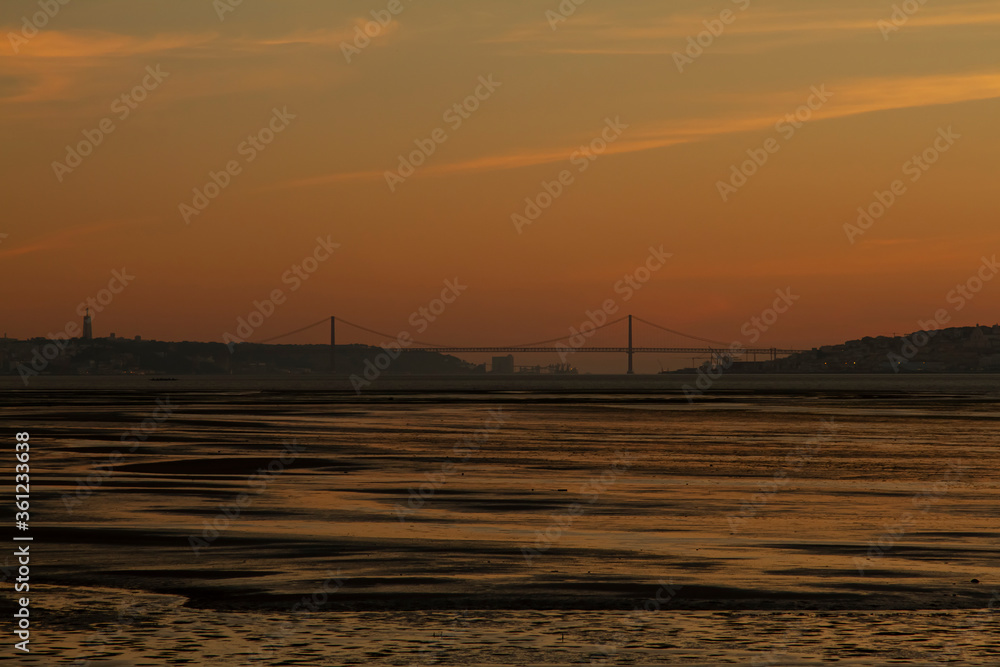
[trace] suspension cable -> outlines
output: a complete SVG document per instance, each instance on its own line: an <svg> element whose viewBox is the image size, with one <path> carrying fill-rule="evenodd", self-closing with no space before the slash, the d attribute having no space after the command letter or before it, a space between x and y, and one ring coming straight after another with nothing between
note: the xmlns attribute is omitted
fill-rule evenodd
<svg viewBox="0 0 1000 667"><path fill-rule="evenodd" d="M700 337L687 334L655 324L637 316L633 316L633 319L648 325L682 337L707 343L728 347L730 344L715 340Z"/></svg>
<svg viewBox="0 0 1000 667"><path fill-rule="evenodd" d="M317 322L293 331L277 336L272 337L255 344L264 344L302 332L329 321L329 318L325 318Z"/></svg>
<svg viewBox="0 0 1000 667"><path fill-rule="evenodd" d="M575 334L570 334L561 337L535 342L516 345L504 346L502 347L516 348L537 347L564 340L571 338ZM342 322L363 331L389 339L397 338L396 336L373 330L350 322L341 318L337 318L337 322ZM445 345L425 342L413 339L413 342L419 345L435 348L461 347L453 345ZM611 326L625 320L627 316L623 317L595 328L593 331L595 331Z"/></svg>

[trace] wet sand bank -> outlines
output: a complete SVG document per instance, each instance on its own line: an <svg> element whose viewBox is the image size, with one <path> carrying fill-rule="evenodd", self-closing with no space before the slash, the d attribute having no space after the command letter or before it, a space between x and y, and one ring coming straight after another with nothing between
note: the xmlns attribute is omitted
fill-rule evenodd
<svg viewBox="0 0 1000 667"><path fill-rule="evenodd" d="M954 623L983 616L977 627L996 627L988 606L998 583L996 502L999 478L995 399L986 391L963 394L849 393L720 394L694 406L673 396L464 394L442 400L403 393L366 395L270 390L229 394L177 390L168 394L175 409L132 450L120 438L149 417L163 391L57 392L58 410L44 390L8 395L8 413L31 418L39 487L34 517L38 576L52 592L37 600L40 609L69 591L120 591L122 595L160 595L172 601L169 614L288 615L300 600L326 594L316 613L334 623L350 615L377 613L402 624L406 614L483 614L519 624L524 615L541 614L547 627L558 617L603 614L606 623L641 609L646 623L694 623L692 614L808 614L813 625L826 613L853 619L870 613L958 614ZM53 616L52 629L71 634L97 619L69 614ZM391 650L385 664L406 664ZM653 655L680 657L661 646ZM686 652L689 662L709 655Z"/></svg>

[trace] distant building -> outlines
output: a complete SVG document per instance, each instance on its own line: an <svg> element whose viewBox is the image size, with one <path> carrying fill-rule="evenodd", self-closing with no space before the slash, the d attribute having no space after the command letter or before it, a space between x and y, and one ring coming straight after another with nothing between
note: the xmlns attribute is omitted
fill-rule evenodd
<svg viewBox="0 0 1000 667"><path fill-rule="evenodd" d="M84 318L83 333L83 340L93 340L92 323L92 319L89 313L89 307Z"/></svg>
<svg viewBox="0 0 1000 667"><path fill-rule="evenodd" d="M989 341L982 328L976 326L970 333L967 342L968 347L981 350L990 348L991 346Z"/></svg>
<svg viewBox="0 0 1000 667"><path fill-rule="evenodd" d="M493 357L492 359L491 372L495 374L514 374L514 356L510 354L504 357Z"/></svg>
<svg viewBox="0 0 1000 667"><path fill-rule="evenodd" d="M141 335L136 335L133 339L137 342L141 342Z"/></svg>

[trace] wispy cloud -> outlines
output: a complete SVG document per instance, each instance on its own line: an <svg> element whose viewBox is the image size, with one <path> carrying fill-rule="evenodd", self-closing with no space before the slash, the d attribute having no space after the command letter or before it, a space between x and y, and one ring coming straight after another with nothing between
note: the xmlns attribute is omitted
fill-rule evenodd
<svg viewBox="0 0 1000 667"><path fill-rule="evenodd" d="M213 31L190 33L174 33L143 36L92 30L44 30L20 48L20 54L0 50L0 61L9 65L19 62L29 62L34 59L46 59L61 58L79 60L103 57L112 58L124 58L145 54L163 54L182 49L188 57L196 57L199 49L204 49L208 55L212 52L230 52L235 49L258 51L277 46L306 45L339 49L342 41L354 39L355 27L366 22L361 19L356 19L339 28L321 28L295 31L281 34L243 35L236 36ZM372 43L376 43L395 32L390 23ZM16 29L11 26L0 26L0 32L5 34Z"/></svg>
<svg viewBox="0 0 1000 667"><path fill-rule="evenodd" d="M355 27L363 27L368 22L363 19L356 19L353 26L336 29L320 29L304 31L299 31L285 35L241 40L249 47L266 46L300 45L326 47L339 49L342 42L352 43L356 37ZM384 44L386 38L397 33L398 24L394 22L385 26L376 38L371 39L371 45Z"/></svg>
<svg viewBox="0 0 1000 667"><path fill-rule="evenodd" d="M819 112L819 117L829 117L833 118L887 110L954 104L1000 97L1000 71L976 73L895 78L864 79L847 82L840 89L841 94L835 103Z"/></svg>
<svg viewBox="0 0 1000 667"><path fill-rule="evenodd" d="M42 236L30 239L24 245L17 245L10 242L4 243L4 249L0 249L0 258L14 257L41 252L47 252L68 246L72 242L81 238L131 226L145 221L148 219L130 219L120 220L104 221L87 225L61 229Z"/></svg>
<svg viewBox="0 0 1000 667"><path fill-rule="evenodd" d="M288 62L252 67L242 61L251 58L263 58L276 53L288 54L295 49L317 49L339 51L342 41L354 39L355 20L338 28L302 30L281 34L247 35L229 35L216 32L161 34L145 37L93 30L42 31L16 54L0 50L0 66L15 84L8 86L7 95L0 95L0 104L10 107L26 107L37 103L84 100L102 86L111 86L109 73L128 67L134 69L136 60L146 63L175 59L194 64L200 61L212 64L210 76L198 78L199 89L204 95L289 84L305 77L304 69ZM384 45L391 41L393 32L391 24L372 44ZM0 34L5 34L11 27L0 27Z"/></svg>
<svg viewBox="0 0 1000 667"><path fill-rule="evenodd" d="M599 55L669 55L684 48L687 39L705 30L704 21L715 19L718 12L708 11L701 13L687 12L626 20L617 12L593 12L573 17L554 32L544 20L522 25L485 40L486 43L503 44L531 51L558 54ZM758 52L824 40L839 39L855 34L870 35L873 41L882 41L878 22L891 16L891 7L849 7L833 5L822 9L764 9L752 6L744 12L735 11L736 19L725 28L726 41L713 46L713 52L734 54ZM906 29L989 26L1000 24L1000 12L994 3L967 3L953 6L927 6L907 20Z"/></svg>
<svg viewBox="0 0 1000 667"><path fill-rule="evenodd" d="M894 78L865 78L835 82L827 87L834 97L814 114L814 120L830 120L869 113L919 107L953 104L1000 97L1000 71L973 74ZM607 154L627 154L708 140L722 136L762 130L773 126L779 118L777 109L787 112L802 104L809 91L794 90L775 93L733 95L726 108L748 109L741 114L711 118L684 118L630 128L628 138L607 146ZM563 147L543 147L491 155L423 167L415 177L427 177L514 169L564 161L581 142L589 141L590 137L572 137ZM384 178L385 171L366 170L353 172L340 172L291 180L274 186L279 189L306 187L354 181L372 181Z"/></svg>
<svg viewBox="0 0 1000 667"><path fill-rule="evenodd" d="M218 38L218 33L179 34L156 35L148 38L98 31L68 31L46 30L41 32L26 45L22 46L20 54L2 53L5 64L29 62L36 59L63 59L84 60L103 57L128 57L141 54L163 53L176 49L190 49L205 45ZM0 32L7 33L8 29L0 27Z"/></svg>

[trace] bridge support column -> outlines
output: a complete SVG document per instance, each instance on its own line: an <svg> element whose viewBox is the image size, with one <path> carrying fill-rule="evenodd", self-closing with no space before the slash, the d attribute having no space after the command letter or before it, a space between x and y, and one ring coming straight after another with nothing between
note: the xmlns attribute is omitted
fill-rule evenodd
<svg viewBox="0 0 1000 667"><path fill-rule="evenodd" d="M336 374L336 347L335 324L335 317L331 315L330 320L330 374Z"/></svg>
<svg viewBox="0 0 1000 667"><path fill-rule="evenodd" d="M627 353L628 359L628 367L627 374L631 375L634 374L633 365L633 327L632 316L628 315L628 349Z"/></svg>

